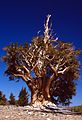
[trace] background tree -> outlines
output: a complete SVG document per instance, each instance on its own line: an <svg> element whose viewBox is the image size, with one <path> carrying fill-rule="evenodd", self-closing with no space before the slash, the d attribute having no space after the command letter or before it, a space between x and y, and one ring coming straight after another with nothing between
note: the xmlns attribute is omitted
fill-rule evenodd
<svg viewBox="0 0 82 120"><path fill-rule="evenodd" d="M7 70L5 71L5 75L6 74L9 76L10 80L17 80L14 78L22 78L24 81L28 86L31 92L31 102L32 104L36 102L44 103L46 101L56 101L54 102L58 104L60 103L64 104L68 104L70 103L70 99L72 99L72 96L75 95L76 90L76 86L75 81L79 78L79 74L80 64L77 58L79 58L76 56L79 56L81 51L80 50L76 50L71 43L67 43L59 40L58 39L53 37L51 27L49 27L49 23L50 15L48 15L47 18L45 25L44 23L44 28L45 28L43 36L38 36L34 38L33 37L32 44L28 45L27 43L24 45L12 44L8 46L5 48L4 49L6 52L6 56L3 57L3 60L6 62L7 66ZM34 76L31 75L34 74Z"/></svg>
<svg viewBox="0 0 82 120"><path fill-rule="evenodd" d="M0 91L0 101L2 98L2 91Z"/></svg>
<svg viewBox="0 0 82 120"><path fill-rule="evenodd" d="M6 105L7 100L5 96L2 92L1 90L0 93L0 105Z"/></svg>
<svg viewBox="0 0 82 120"><path fill-rule="evenodd" d="M15 95L14 97L13 93L11 93L9 98L11 99L9 101L10 105L15 105L16 100L15 102Z"/></svg>
<svg viewBox="0 0 82 120"><path fill-rule="evenodd" d="M18 105L20 106L24 106L28 105L28 94L26 90L26 88L22 88L19 94Z"/></svg>

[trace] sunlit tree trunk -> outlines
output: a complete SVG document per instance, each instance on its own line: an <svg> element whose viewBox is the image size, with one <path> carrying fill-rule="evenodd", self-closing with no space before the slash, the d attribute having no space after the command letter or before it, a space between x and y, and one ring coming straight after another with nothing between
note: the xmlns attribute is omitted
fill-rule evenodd
<svg viewBox="0 0 82 120"><path fill-rule="evenodd" d="M31 82L27 82L26 84L27 84L31 92L31 104L34 104L36 102L40 102L42 104L46 101L51 101L50 92L50 85L51 83L54 79L54 73L50 78L50 80L48 77L48 79L44 77L45 78L39 78L39 80L37 79Z"/></svg>

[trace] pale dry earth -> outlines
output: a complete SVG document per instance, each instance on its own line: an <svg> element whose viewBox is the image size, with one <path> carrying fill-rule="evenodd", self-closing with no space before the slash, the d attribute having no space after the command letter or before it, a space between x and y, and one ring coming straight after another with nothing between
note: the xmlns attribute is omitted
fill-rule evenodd
<svg viewBox="0 0 82 120"><path fill-rule="evenodd" d="M29 108L23 107L9 106L0 106L0 120L82 120L82 115L65 115L58 113L53 113L41 112L37 110L36 113L33 109L33 111L29 110Z"/></svg>

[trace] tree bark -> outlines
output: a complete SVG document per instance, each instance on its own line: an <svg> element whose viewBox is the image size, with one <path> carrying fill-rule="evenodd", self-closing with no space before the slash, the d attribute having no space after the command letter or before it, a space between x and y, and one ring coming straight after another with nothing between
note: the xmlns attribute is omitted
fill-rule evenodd
<svg viewBox="0 0 82 120"><path fill-rule="evenodd" d="M54 73L49 79L45 78L40 78L36 79L33 81L31 81L27 82L27 84L31 92L31 104L35 104L35 102L40 102L42 104L46 101L51 101L50 90L50 85L51 83L54 79Z"/></svg>

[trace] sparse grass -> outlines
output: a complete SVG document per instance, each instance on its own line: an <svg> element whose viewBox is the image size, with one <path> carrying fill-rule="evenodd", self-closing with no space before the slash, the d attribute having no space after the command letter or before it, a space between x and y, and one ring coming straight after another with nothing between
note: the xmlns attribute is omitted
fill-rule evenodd
<svg viewBox="0 0 82 120"><path fill-rule="evenodd" d="M75 106L71 108L73 112L82 112L82 105L78 106Z"/></svg>

